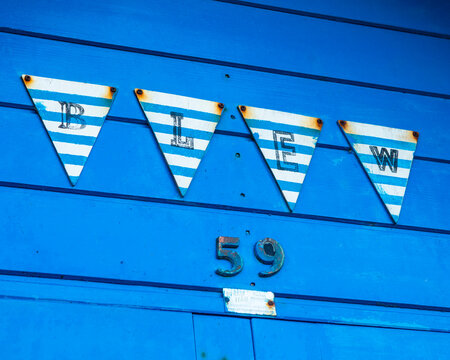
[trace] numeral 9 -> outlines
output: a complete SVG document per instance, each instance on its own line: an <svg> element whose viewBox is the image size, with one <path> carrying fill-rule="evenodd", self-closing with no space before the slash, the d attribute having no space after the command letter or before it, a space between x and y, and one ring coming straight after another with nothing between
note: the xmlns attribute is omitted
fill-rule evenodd
<svg viewBox="0 0 450 360"><path fill-rule="evenodd" d="M284 251L280 244L275 240L270 238L266 238L255 243L254 252L257 260L264 264L268 264L272 265L270 271L259 272L259 277L269 277L277 273L282 267L284 263ZM238 273L242 271L244 265L243 260L237 251L229 250L226 248L237 248L239 245L239 238L231 237L225 237L221 236L217 238L216 245L217 253L216 255L218 259L223 259L228 260L231 264L233 268L226 270L220 268L216 270L217 275L228 277L237 275Z"/></svg>
<svg viewBox="0 0 450 360"><path fill-rule="evenodd" d="M256 258L261 262L265 264L272 264L270 271L264 272L259 272L259 277L269 277L277 273L282 267L284 263L284 251L280 244L275 240L270 238L266 238L258 241L255 245L254 251Z"/></svg>

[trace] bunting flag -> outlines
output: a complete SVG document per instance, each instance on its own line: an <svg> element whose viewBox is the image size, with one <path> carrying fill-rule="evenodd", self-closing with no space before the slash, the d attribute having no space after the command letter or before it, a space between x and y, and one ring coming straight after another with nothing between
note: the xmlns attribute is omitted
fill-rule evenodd
<svg viewBox="0 0 450 360"><path fill-rule="evenodd" d="M73 186L75 186L105 120L117 92L114 87L75 82L27 75L22 75L22 79L43 123Z"/></svg>
<svg viewBox="0 0 450 360"><path fill-rule="evenodd" d="M223 108L223 104L211 101L165 93L138 89L134 90L161 150L182 196L184 196L203 157L219 121Z"/></svg>
<svg viewBox="0 0 450 360"><path fill-rule="evenodd" d="M319 136L322 126L322 122L320 119L296 114L240 105L238 108L252 134L281 190L291 212L295 206Z"/></svg>
<svg viewBox="0 0 450 360"><path fill-rule="evenodd" d="M340 120L338 122L349 143L353 149L393 220L396 224L398 221L402 204L417 144L419 134L414 131L405 130L361 123Z"/></svg>

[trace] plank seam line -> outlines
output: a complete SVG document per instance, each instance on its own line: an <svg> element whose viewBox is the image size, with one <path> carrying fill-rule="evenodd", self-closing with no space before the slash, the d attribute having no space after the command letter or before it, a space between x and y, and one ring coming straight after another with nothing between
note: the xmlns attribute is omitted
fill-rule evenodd
<svg viewBox="0 0 450 360"><path fill-rule="evenodd" d="M112 116L108 115L105 120L112 121L140 125L148 127L148 122L145 120L124 117ZM31 111L37 114L37 112L34 106L0 101L0 107L12 108L16 109L25 110ZM249 139L253 139L250 133L244 133L227 130L216 129L214 133L215 134L245 138ZM351 147L347 146L334 145L330 144L322 143L318 142L315 147L330 149L346 151L352 151ZM419 156L415 155L414 159L418 160L441 163L450 164L450 159L445 159L429 157Z"/></svg>
<svg viewBox="0 0 450 360"><path fill-rule="evenodd" d="M181 313L187 313L192 315L193 327L195 331L194 319L194 315L213 316L239 318L251 320L255 319L276 320L316 324L321 324L341 326L363 327L409 331L429 332L438 333L450 333L449 330L430 328L422 328L406 326L398 326L380 325L332 320L297 317L290 317L280 316L274 317L233 313L224 313L216 311L201 311L189 309L146 305L135 305L110 303L94 302L78 300L73 300L53 298L45 298L22 296L4 295L0 295L0 300L34 301L43 302L82 305L130 309L137 310L162 311ZM195 334L194 330L194 345L196 354ZM253 332L252 325L250 324L252 336L253 339Z"/></svg>
<svg viewBox="0 0 450 360"><path fill-rule="evenodd" d="M380 228L385 228L423 232L450 235L450 230L425 227L366 221L362 220L350 219L308 214L286 212L273 210L243 207L228 205L198 202L145 196L87 190L49 186L5 181L0 181L0 186L4 187L40 191L78 195L135 201L180 206L185 206L198 208L255 214L290 218L294 218L317 221L322 221Z"/></svg>
<svg viewBox="0 0 450 360"><path fill-rule="evenodd" d="M167 58L194 62L247 70L273 74L315 80L374 89L423 96L446 99L450 99L450 94L439 93L398 87L360 81L299 72L290 70L286 70L246 64L222 60L179 54L115 44L85 40L57 35L53 35L23 30L4 27L0 27L0 32L5 33L42 39L76 44L108 49L162 57Z"/></svg>
<svg viewBox="0 0 450 360"><path fill-rule="evenodd" d="M210 292L222 294L222 288L196 285L185 285L139 280L130 280L111 278L107 278L87 276L36 272L17 270L0 269L0 275L12 276L30 278L35 278L52 279L68 281L79 281L95 283L123 285L128 286L135 286L152 287L168 289L187 290L203 292ZM450 312L450 307L446 307L405 303L401 303L380 301L318 296L312 295L290 294L275 292L276 298L293 299L313 301L336 303L340 304L344 303L347 304L393 308L407 309L412 310L419 310L443 312L447 313Z"/></svg>
<svg viewBox="0 0 450 360"><path fill-rule="evenodd" d="M289 14L337 22L363 26L411 34L450 40L450 35L448 34L434 32L430 31L385 24L375 22L360 20L337 16L329 15L306 11L263 4L238 0L215 0L213 1L230 4L254 8Z"/></svg>

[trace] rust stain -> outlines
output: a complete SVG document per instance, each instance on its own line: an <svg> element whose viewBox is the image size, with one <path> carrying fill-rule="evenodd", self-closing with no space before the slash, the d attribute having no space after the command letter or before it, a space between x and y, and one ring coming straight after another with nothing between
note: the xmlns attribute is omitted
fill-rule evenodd
<svg viewBox="0 0 450 360"><path fill-rule="evenodd" d="M317 127L320 131L323 125L323 121L320 119L318 118L316 119Z"/></svg>
<svg viewBox="0 0 450 360"><path fill-rule="evenodd" d="M32 76L24 74L23 76L22 74L22 79L24 83L27 87L31 85L34 81L34 78L33 80Z"/></svg>
<svg viewBox="0 0 450 360"><path fill-rule="evenodd" d="M140 101L149 102L149 97L146 91L138 88L136 88L135 91L135 93Z"/></svg>
<svg viewBox="0 0 450 360"><path fill-rule="evenodd" d="M301 126L305 126L309 128L320 130L321 130L323 123L321 119L312 117L305 117L303 121L307 122L305 123L307 124L301 124Z"/></svg>
<svg viewBox="0 0 450 360"><path fill-rule="evenodd" d="M412 131L411 133L412 137L412 141L417 143L418 141L419 136L419 132L415 131Z"/></svg>
<svg viewBox="0 0 450 360"><path fill-rule="evenodd" d="M244 118L247 119L251 118L252 113L251 108L248 107L244 105L239 105L238 108L239 111Z"/></svg>
<svg viewBox="0 0 450 360"><path fill-rule="evenodd" d="M339 125L344 129L346 129L348 124L347 123L346 121L342 120L338 120Z"/></svg>
<svg viewBox="0 0 450 360"><path fill-rule="evenodd" d="M273 300L269 300L267 303L267 306L270 308L272 308L275 304Z"/></svg>
<svg viewBox="0 0 450 360"><path fill-rule="evenodd" d="M216 103L216 105L214 109L214 112L215 114L220 116L224 108L224 104L222 103Z"/></svg>

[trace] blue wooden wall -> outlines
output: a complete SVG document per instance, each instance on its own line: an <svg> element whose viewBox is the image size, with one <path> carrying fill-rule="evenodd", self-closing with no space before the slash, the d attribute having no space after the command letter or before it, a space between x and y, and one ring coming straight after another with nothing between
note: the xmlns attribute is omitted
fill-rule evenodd
<svg viewBox="0 0 450 360"><path fill-rule="evenodd" d="M26 1L5 2L0 15L0 359L448 359L450 338L450 147L449 137L450 90L450 7L446 1L292 1L258 0L247 2L234 0L212 1ZM72 187L20 79L22 73L113 86L120 91L76 187ZM224 114L186 197L181 199L133 92L136 87L224 102ZM289 214L279 190L236 108L238 103L320 117L325 123L295 211ZM337 126L339 119L403 128L421 132L399 223L394 225ZM225 287L274 291L276 297L277 319L225 314L221 290ZM215 240L219 235L239 237L246 268L237 277L221 278L213 272L224 263L215 258ZM254 242L269 236L282 243L287 257L280 273L264 280L256 275L265 268L251 253Z"/></svg>

